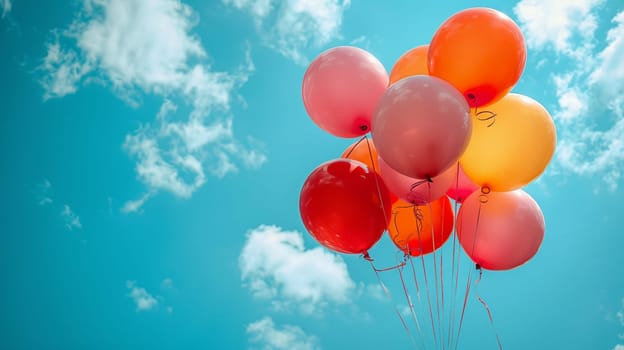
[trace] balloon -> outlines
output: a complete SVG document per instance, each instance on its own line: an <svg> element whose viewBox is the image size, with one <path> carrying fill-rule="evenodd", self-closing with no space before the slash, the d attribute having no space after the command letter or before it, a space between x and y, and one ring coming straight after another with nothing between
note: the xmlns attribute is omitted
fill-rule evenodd
<svg viewBox="0 0 624 350"><path fill-rule="evenodd" d="M496 10L487 8L471 8L459 12L447 19L439 28L434 35L431 41L428 54L428 66L430 74L446 80L455 86L465 96L471 107L483 106L494 102L508 93L520 78L526 62L526 48L523 35L516 23L506 15Z"/></svg>
<svg viewBox="0 0 624 350"><path fill-rule="evenodd" d="M458 203L462 203L471 193L479 189L479 186L474 183L465 173L461 165L459 163L453 168L455 173L455 177L452 184L448 190L446 194L451 198L458 202Z"/></svg>
<svg viewBox="0 0 624 350"><path fill-rule="evenodd" d="M509 94L499 101L489 106L473 115L472 137L467 149L459 161L466 173L477 185L487 186L493 191L507 191L517 189L529 183L543 172L553 156L556 144L556 136L555 125L546 109L536 101L528 97L517 94Z"/></svg>
<svg viewBox="0 0 624 350"><path fill-rule="evenodd" d="M425 179L416 179L408 177L391 168L382 158L379 159L380 173L382 178L389 191L408 203L416 205L423 205L444 196L456 178L456 168L452 167L446 170L441 174L429 180Z"/></svg>
<svg viewBox="0 0 624 350"><path fill-rule="evenodd" d="M403 251L413 256L417 256L430 253L442 246L448 239L453 228L453 212L451 208L450 202L447 197L442 197L424 206L415 206L400 200L395 203L392 208L392 217L388 229L388 234L397 247Z"/></svg>
<svg viewBox="0 0 624 350"><path fill-rule="evenodd" d="M322 53L312 61L305 73L302 86L302 95L305 108L310 117L319 127L333 135L347 138L361 136L369 132L372 113L379 98L384 92L388 83L388 75L383 65L371 54L359 48L346 46L341 46L330 49Z"/></svg>
<svg viewBox="0 0 624 350"><path fill-rule="evenodd" d="M379 174L380 168L379 168L377 151L373 141L367 138L365 138L357 141L345 149L341 156L342 158L346 158L356 160L361 162L365 164Z"/></svg>
<svg viewBox="0 0 624 350"><path fill-rule="evenodd" d="M429 63L427 62L428 45L423 45L412 49L403 54L397 61L393 67L390 74L389 81L390 85L403 78L414 75L429 75L427 64Z"/></svg>
<svg viewBox="0 0 624 350"><path fill-rule="evenodd" d="M523 264L535 255L540 246L544 236L545 226L543 214L537 203L525 191L519 190L507 192L489 192L485 187L483 192L477 191L470 195L464 202L459 211L457 222L457 231L460 243L469 257L483 268L491 270L509 270Z"/></svg>
<svg viewBox="0 0 624 350"><path fill-rule="evenodd" d="M424 75L417 75L402 79L388 88L386 92L380 99L372 120L372 137L380 156L390 167L409 177L423 179L431 179L455 164L468 144L471 133L472 124L468 105L462 95L450 84L438 78Z"/></svg>
<svg viewBox="0 0 624 350"><path fill-rule="evenodd" d="M300 194L300 213L305 227L316 240L324 246L337 252L357 254L364 253L374 245L380 238L388 224L391 212L391 206L388 191L379 176L364 164L355 160L343 159L338 159L322 164L313 171L306 180Z"/></svg>
<svg viewBox="0 0 624 350"><path fill-rule="evenodd" d="M341 157L356 160L361 162L367 165L371 169L375 171L379 175L381 175L379 166L378 161L378 155L373 141L367 138L364 138L357 141L345 149ZM394 203L399 199L396 195L389 190L390 199L390 203Z"/></svg>

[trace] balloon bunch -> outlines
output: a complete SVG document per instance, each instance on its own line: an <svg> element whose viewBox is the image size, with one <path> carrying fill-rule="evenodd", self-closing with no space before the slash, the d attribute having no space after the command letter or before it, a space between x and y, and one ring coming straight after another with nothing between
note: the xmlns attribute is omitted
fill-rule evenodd
<svg viewBox="0 0 624 350"><path fill-rule="evenodd" d="M505 270L517 267L535 255L543 238L545 227L543 215L537 203L521 188L537 178L545 169L554 154L556 139L554 123L546 109L529 97L510 92L521 77L526 62L526 47L522 33L512 19L497 10L486 8L470 8L452 15L438 28L429 44L414 48L400 57L389 75L380 61L367 51L355 47L343 46L327 50L312 61L304 75L302 93L305 108L310 117L320 128L337 137L349 138L364 137L345 150L341 158L326 162L315 169L306 180L300 193L300 211L305 227L319 243L336 252L365 255L386 231L397 247L412 256L428 254L441 246L453 232L454 217L449 198L460 204L455 231L464 251L473 261L484 269Z"/></svg>

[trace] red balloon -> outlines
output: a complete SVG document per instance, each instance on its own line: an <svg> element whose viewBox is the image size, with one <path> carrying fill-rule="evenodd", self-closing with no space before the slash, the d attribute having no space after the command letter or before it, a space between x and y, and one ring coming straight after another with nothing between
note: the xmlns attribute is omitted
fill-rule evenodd
<svg viewBox="0 0 624 350"><path fill-rule="evenodd" d="M523 264L535 255L539 248L543 239L545 228L544 218L541 210L535 200L522 190L518 190L506 192L492 192L485 195L487 189L485 188L481 191L476 191L465 200L459 211L457 222L457 230L460 243L469 257L483 268L491 270L509 270Z"/></svg>
<svg viewBox="0 0 624 350"><path fill-rule="evenodd" d="M304 184L300 196L300 212L304 225L309 232L319 243L328 248L341 253L360 254L366 253L380 238L388 225L391 214L391 206L390 195L379 175L362 163L358 161L343 158L330 161L320 165L309 175Z"/></svg>

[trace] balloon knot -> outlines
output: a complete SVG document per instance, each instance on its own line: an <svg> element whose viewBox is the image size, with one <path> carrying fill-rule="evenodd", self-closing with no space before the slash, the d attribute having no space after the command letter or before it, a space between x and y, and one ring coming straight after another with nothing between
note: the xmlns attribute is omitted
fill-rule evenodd
<svg viewBox="0 0 624 350"><path fill-rule="evenodd" d="M366 260L371 262L375 260L374 259L370 257L369 253L367 252L369 251L366 251L362 253L362 257Z"/></svg>
<svg viewBox="0 0 624 350"><path fill-rule="evenodd" d="M362 125L359 127L361 131L366 131L370 128L366 125Z"/></svg>
<svg viewBox="0 0 624 350"><path fill-rule="evenodd" d="M478 264L475 264L475 269L480 271L482 268L480 265L481 264L476 263Z"/></svg>

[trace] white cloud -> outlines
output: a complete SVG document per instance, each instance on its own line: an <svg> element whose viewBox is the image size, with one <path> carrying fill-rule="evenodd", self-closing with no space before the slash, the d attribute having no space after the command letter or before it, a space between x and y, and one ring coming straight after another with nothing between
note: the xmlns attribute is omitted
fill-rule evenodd
<svg viewBox="0 0 624 350"><path fill-rule="evenodd" d="M592 39L597 26L597 18L594 12L595 8L606 0L569 0L565 1L555 0L523 0L518 2L513 10L521 23L527 44L531 48L544 48L549 47L560 53L581 59L589 54L593 46ZM577 45L578 40L582 42L581 46Z"/></svg>
<svg viewBox="0 0 624 350"><path fill-rule="evenodd" d="M0 18L4 18L11 10L12 5L11 0L1 0L0 2L0 6L2 9L2 14Z"/></svg>
<svg viewBox="0 0 624 350"><path fill-rule="evenodd" d="M318 338L314 336L307 335L300 327L289 325L285 325L281 327L276 327L273 321L269 316L252 323L247 326L247 332L250 337L250 341L264 350L315 350L320 349Z"/></svg>
<svg viewBox="0 0 624 350"><path fill-rule="evenodd" d="M113 0L86 0L85 12L83 16L89 18L87 22L77 21L71 26L70 33L76 36L78 46L87 61L95 63L115 87L138 86L147 91L163 91L182 87L189 73L189 59L196 57L200 58L206 55L197 37L189 34L189 30L196 24L197 19L191 8L177 0L141 0L135 1Z"/></svg>
<svg viewBox="0 0 624 350"><path fill-rule="evenodd" d="M623 344L619 344L617 345L612 349L615 350L624 350L624 346Z"/></svg>
<svg viewBox="0 0 624 350"><path fill-rule="evenodd" d="M70 230L75 229L73 228L81 229L82 227L79 216L73 211L69 205L65 204L61 213L61 215L65 223L66 228Z"/></svg>
<svg viewBox="0 0 624 350"><path fill-rule="evenodd" d="M623 107L624 105L624 67L622 64L624 57L624 10L615 16L612 21L616 25L607 32L607 47L598 54L598 64L589 77L589 82L594 88L598 90L599 103L605 104L620 116L624 115Z"/></svg>
<svg viewBox="0 0 624 350"><path fill-rule="evenodd" d="M350 6L350 0L290 0L286 1L264 0L222 0L225 4L230 5L240 10L248 11L253 17L259 34L267 46L272 48L289 58L300 64L305 64L307 60L305 50L309 48L318 48L339 37L343 13Z"/></svg>
<svg viewBox="0 0 624 350"><path fill-rule="evenodd" d="M188 198L206 182L207 173L219 177L238 170L240 164L247 168L256 168L267 160L261 146L251 139L245 145L234 136L230 106L237 97L236 90L245 83L254 69L248 49L245 53L246 62L232 72L214 72L207 62L208 56L201 43L200 38L191 32L199 20L198 15L188 6L177 0L85 0L83 9L68 29L54 32L54 41L47 45L47 55L40 68L45 74L41 80L45 99L56 98L75 93L80 85L95 81L108 85L123 99L137 108L142 94L152 94L163 98L163 104L153 123L147 123L125 137L124 149L137 161L136 170L138 177L148 188L143 196L126 202L121 210L126 213L138 211L147 200L160 191L166 191L183 198ZM178 103L189 107L178 113Z"/></svg>
<svg viewBox="0 0 624 350"><path fill-rule="evenodd" d="M308 250L304 248L303 239L300 233L293 231L283 231L280 227L262 225L248 232L246 241L239 258L239 263L243 281L251 290L254 296L258 298L271 300L274 307L278 309L286 308L292 305L298 305L304 313L312 313L323 307L330 302L341 303L347 303L354 292L355 284L349 275L347 267L342 258L319 247Z"/></svg>
<svg viewBox="0 0 624 350"><path fill-rule="evenodd" d="M561 172L590 176L599 176L609 190L615 191L618 187L624 167L624 76L624 69L621 64L624 53L624 11L617 14L612 20L613 26L608 32L603 43L596 35L598 12L605 0L576 0L565 2L551 0L543 2L531 0L523 0L516 5L515 10L530 47L540 50L553 50L562 57L571 58L571 67L566 71L553 73L552 77L554 82L557 99L557 107L552 115L557 124L559 140L555 157L554 168ZM596 47L603 47L600 51L596 51Z"/></svg>
<svg viewBox="0 0 624 350"><path fill-rule="evenodd" d="M55 34L55 42L47 44L47 55L44 60L43 64L40 68L48 73L41 81L44 88L44 100L63 96L75 93L78 87L77 86L82 78L93 68L90 62L81 62L76 51L68 50L62 48L57 34Z"/></svg>
<svg viewBox="0 0 624 350"><path fill-rule="evenodd" d="M153 308L158 304L158 300L148 293L145 288L139 287L136 283L136 281L132 281L128 280L126 283L127 288L130 289L130 293L127 295L136 303L136 312L143 311L147 311Z"/></svg>

